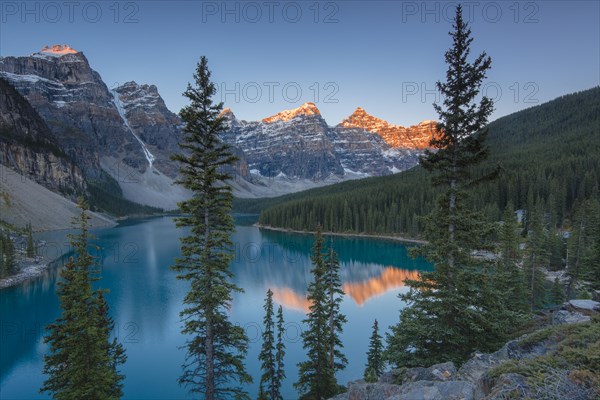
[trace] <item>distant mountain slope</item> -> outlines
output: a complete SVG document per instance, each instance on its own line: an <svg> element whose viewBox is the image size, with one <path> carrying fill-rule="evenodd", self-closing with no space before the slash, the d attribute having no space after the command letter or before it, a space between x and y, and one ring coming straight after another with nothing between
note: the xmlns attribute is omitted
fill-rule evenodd
<svg viewBox="0 0 600 400"><path fill-rule="evenodd" d="M544 203L558 223L568 216L575 200L598 195L600 171L600 87L560 97L550 102L503 117L489 124L488 143L491 149L491 157L478 169L479 173L493 169L497 164L503 168L499 180L480 186L473 195L472 202L485 210L490 219L499 220L501 211L509 200L518 208L526 208L528 202L539 201ZM420 167L394 176L374 178L336 185L263 201L261 205L248 201L236 200L237 211L255 211L263 208L260 219L261 224L296 229L314 229L317 223L321 223L325 230L338 231L382 233L405 233L417 236L422 226L417 216L428 214L438 192L430 186L428 174Z"/></svg>

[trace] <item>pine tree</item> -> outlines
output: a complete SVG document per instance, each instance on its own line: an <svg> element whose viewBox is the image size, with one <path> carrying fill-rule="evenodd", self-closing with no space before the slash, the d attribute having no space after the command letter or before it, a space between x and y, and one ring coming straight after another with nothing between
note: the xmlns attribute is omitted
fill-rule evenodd
<svg viewBox="0 0 600 400"><path fill-rule="evenodd" d="M32 235L32 229L31 224L27 224L27 244L26 253L28 258L31 258L35 256L35 248Z"/></svg>
<svg viewBox="0 0 600 400"><path fill-rule="evenodd" d="M185 124L183 142L179 144L182 152L171 157L180 164L181 178L177 181L194 194L190 199L178 204L183 216L176 219L177 227L191 227L191 234L181 239L181 257L177 258L176 263L172 268L178 273L178 278L190 282L190 289L184 300L185 309L179 314L184 322L183 334L191 336L187 343L187 355L179 382L189 387L191 393L201 393L208 400L232 396L239 398L248 398L241 385L253 381L245 370L244 361L248 345L248 339L243 329L229 321L228 313L234 292L243 292L229 279L233 276L229 266L232 256L232 245L230 236L234 228L233 220L230 214L232 201L231 188L226 182L232 177L224 170L236 160L227 145L222 142L219 136L226 128L220 113L223 107L222 103L214 104L212 98L216 92L216 86L211 82L206 57L201 57L194 74L195 86L189 85L184 94L191 103L180 111L180 115Z"/></svg>
<svg viewBox="0 0 600 400"><path fill-rule="evenodd" d="M62 310L61 316L52 324L48 326L49 334L43 339L50 347L49 354L45 356L44 373L49 376L40 390L41 393L47 392L55 398L63 400L88 399L119 399L122 395L122 385L123 375L119 374L119 367L125 360L123 348L114 340L110 343L110 334L113 327L112 321L108 315L108 307L103 297L103 290L93 290L92 283L98 280L98 268L94 259L88 251L89 240L87 206L81 199L79 205L81 212L74 220L74 226L79 230L79 234L69 235L71 246L75 249L76 257L71 257L60 272L61 280L58 284L58 293Z"/></svg>
<svg viewBox="0 0 600 400"><path fill-rule="evenodd" d="M544 285L545 279L540 268L546 264L548 259L548 254L544 245L545 241L545 230L543 222L543 213L540 206L534 206L534 211L527 213L531 215L527 240L526 256L524 262L524 266L530 309L532 312L544 306L546 293Z"/></svg>
<svg viewBox="0 0 600 400"><path fill-rule="evenodd" d="M269 288L264 307L265 311L265 315L263 320L264 326L262 337L263 341L261 351L259 355L259 361L261 361L261 370L263 371L260 382L260 391L263 397L258 398L273 400L277 400L280 396L276 387L276 373L275 346L273 298L273 292Z"/></svg>
<svg viewBox="0 0 600 400"><path fill-rule="evenodd" d="M517 264L521 258L519 227L513 208L512 203L508 202L503 215L503 223L501 227L499 235L500 243L500 256L498 270L498 290L505 295L503 304L509 309L522 312L528 312L529 310L527 291L524 285L525 278L521 269Z"/></svg>
<svg viewBox="0 0 600 400"><path fill-rule="evenodd" d="M419 279L406 281L410 291L400 297L408 304L401 312L399 324L393 327L388 339L387 357L393 364L408 366L429 365L437 362L451 360L457 362L463 361L476 349L481 351L492 350L505 335L507 321L515 317L506 312L499 292L494 288L496 272L490 262L473 258L472 251L492 249L491 235L494 229L481 212L473 211L467 200L470 189L479 183L494 178L495 172L481 176L473 176L471 171L489 155L485 144L487 120L493 109L492 101L483 95L478 105L475 101L492 61L484 52L470 64L471 32L462 17L462 7L458 4L452 32L453 46L444 54L448 67L445 83L438 82L437 87L443 96L443 105L433 104L440 118L436 135L429 143L435 150L425 152L419 162L431 174L434 185L445 189L434 210L425 219L424 237L429 242L412 253L425 256L434 266L434 271L422 273ZM504 311L499 315L495 311Z"/></svg>
<svg viewBox="0 0 600 400"><path fill-rule="evenodd" d="M307 298L310 304L307 318L303 321L307 327L302 333L303 347L306 351L308 360L298 363L299 379L294 385L300 394L300 399L315 400L326 399L336 395L339 390L335 377L335 371L331 368L329 350L329 316L327 307L328 301L326 293L326 286L325 277L327 270L325 263L325 255L323 247L323 239L320 226L318 226L312 251L311 260L313 267L311 271L313 280L308 287Z"/></svg>
<svg viewBox="0 0 600 400"><path fill-rule="evenodd" d="M555 277L551 291L550 298L550 302L555 306L559 306L564 302L565 298L564 290L563 286L557 277L556 279Z"/></svg>
<svg viewBox="0 0 600 400"><path fill-rule="evenodd" d="M2 231L0 229L0 278L4 277L8 274L7 271L5 260L5 246L4 235Z"/></svg>
<svg viewBox="0 0 600 400"><path fill-rule="evenodd" d="M280 393L281 388L283 381L286 377L284 360L285 354L285 344L283 340L283 335L285 330L283 312L282 306L279 306L277 314L277 340L275 356L276 367L275 380L275 387L280 396L276 400L284 400Z"/></svg>
<svg viewBox="0 0 600 400"><path fill-rule="evenodd" d="M16 271L16 267L15 248L9 232L7 230L4 240L4 268L6 276L14 274Z"/></svg>
<svg viewBox="0 0 600 400"><path fill-rule="evenodd" d="M364 379L368 382L376 382L383 372L384 363L383 358L383 348L382 337L379 332L378 322L376 318L373 325L373 330L370 339L369 349L367 353L367 362L364 374Z"/></svg>
<svg viewBox="0 0 600 400"><path fill-rule="evenodd" d="M109 308L104 296L106 290L99 289L95 291L97 302L97 325L101 332L102 337L107 339L102 341L103 349L108 360L107 368L104 369L102 377L105 381L107 386L111 388L111 398L118 398L122 397L123 381L125 377L119 370L119 365L124 364L127 358L123 345L119 343L116 337L110 341L110 336L114 329L114 321L109 314ZM98 375L95 379L99 380L102 378Z"/></svg>
<svg viewBox="0 0 600 400"><path fill-rule="evenodd" d="M343 326L347 321L346 316L341 313L340 308L344 294L339 273L339 261L336 253L333 248L332 243L330 243L327 257L325 260L325 265L326 271L324 276L325 294L327 300L326 309L328 324L328 330L327 335L329 362L330 367L335 373L346 368L347 360L342 351L343 345L341 338L343 331Z"/></svg>

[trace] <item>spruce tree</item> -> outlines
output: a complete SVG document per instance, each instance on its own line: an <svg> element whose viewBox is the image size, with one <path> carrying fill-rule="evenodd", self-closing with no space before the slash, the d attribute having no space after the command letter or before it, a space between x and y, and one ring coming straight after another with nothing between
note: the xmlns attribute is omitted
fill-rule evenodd
<svg viewBox="0 0 600 400"><path fill-rule="evenodd" d="M231 214L232 198L231 187L226 183L232 177L225 171L235 160L228 145L224 144L219 136L227 128L221 115L222 103L214 104L212 98L216 92L216 87L211 81L206 57L201 57L194 74L195 86L189 85L184 95L191 103L181 110L180 115L185 124L183 141L179 144L182 152L171 157L180 164L180 178L178 182L193 193L190 199L179 203L179 208L183 216L176 219L177 227L191 228L191 234L181 239L181 255L172 268L178 273L177 278L190 282L190 289L184 299L185 309L180 313L184 326L182 333L188 336L186 357L179 383L188 387L191 393L202 394L206 400L228 397L248 398L241 385L253 381L245 370L244 361L248 346L248 339L243 329L230 321L228 314L234 292L243 292L231 280L232 274L229 264L233 257L231 238L234 226Z"/></svg>
<svg viewBox="0 0 600 400"><path fill-rule="evenodd" d="M44 372L48 377L40 390L41 393L47 392L54 398L63 400L88 399L119 399L122 395L122 384L123 376L119 372L119 367L125 360L123 348L114 340L110 343L110 334L113 327L112 321L108 315L108 307L103 297L103 290L93 290L92 283L98 280L98 266L88 251L89 239L87 205L80 199L80 213L74 220L74 227L80 230L78 234L69 235L71 245L75 250L75 257L71 257L60 272L61 279L58 284L58 293L62 310L61 316L52 324L48 326L49 334L43 339L49 346L49 353L44 358Z"/></svg>
<svg viewBox="0 0 600 400"><path fill-rule="evenodd" d="M308 285L307 298L310 304L307 318L303 321L307 328L302 333L303 344L308 360L298 363L299 379L294 385L300 395L300 399L320 400L329 398L337 394L339 390L335 377L335 372L330 363L329 344L329 322L327 289L325 279L327 272L321 227L318 225L311 256L313 281Z"/></svg>
<svg viewBox="0 0 600 400"><path fill-rule="evenodd" d="M550 300L551 304L555 306L559 306L564 302L565 298L564 290L563 286L557 277L556 279L555 277L551 291L550 296Z"/></svg>
<svg viewBox="0 0 600 400"><path fill-rule="evenodd" d="M26 253L28 258L31 258L35 256L35 248L32 235L32 228L30 222L27 226L27 244Z"/></svg>
<svg viewBox="0 0 600 400"><path fill-rule="evenodd" d="M496 272L489 261L477 259L472 256L473 250L489 250L493 248L491 238L494 227L485 221L484 215L470 207L467 198L472 187L495 176L494 172L474 177L471 171L489 155L485 143L487 120L493 109L492 101L484 96L477 102L483 80L492 60L483 52L472 63L468 61L472 41L470 29L462 17L462 7L458 4L451 34L453 45L444 55L448 67L445 82L438 82L437 87L443 97L443 104L433 104L440 120L430 145L434 150L426 151L420 160L421 164L432 176L432 181L435 186L445 189L432 213L425 218L424 238L429 242L415 251L434 264L434 271L422 273L419 279L405 281L410 290L400 297L408 304L401 312L399 324L393 327L388 339L387 357L393 364L408 366L429 365L438 362L451 360L457 362L463 361L476 349L482 351L492 350L504 338L508 320L515 318L502 303L502 294L494 288Z"/></svg>
<svg viewBox="0 0 600 400"><path fill-rule="evenodd" d="M367 362L364 374L364 379L368 382L376 382L378 378L382 375L384 366L382 337L379 333L378 321L375 319L373 324L372 333L367 354Z"/></svg>
<svg viewBox="0 0 600 400"><path fill-rule="evenodd" d="M277 314L277 342L275 352L275 361L276 365L275 380L275 385L276 389L279 394L278 400L284 400L280 393L281 388L283 381L286 377L284 360L285 354L285 344L283 339L283 335L285 331L283 312L282 306L279 306Z"/></svg>
<svg viewBox="0 0 600 400"><path fill-rule="evenodd" d="M327 300L326 309L328 324L327 340L328 344L328 354L330 367L335 373L346 368L347 360L342 351L343 345L341 338L343 331L343 326L347 321L346 316L341 313L340 308L344 294L340 277L339 268L339 261L336 253L333 248L332 244L330 241L329 249L325 263L326 270L324 275L325 295Z"/></svg>
<svg viewBox="0 0 600 400"><path fill-rule="evenodd" d="M5 260L5 249L4 236L2 231L0 229L0 278L6 277L7 273L7 272Z"/></svg>
<svg viewBox="0 0 600 400"><path fill-rule="evenodd" d="M275 357L275 335L274 331L275 327L273 304L273 293L269 288L264 306L265 314L263 321L264 327L262 338L263 341L261 351L259 355L259 360L261 364L262 375L260 381L260 399L277 400L280 396L277 384L277 367Z"/></svg>
<svg viewBox="0 0 600 400"><path fill-rule="evenodd" d="M544 284L545 280L541 268L547 264L548 254L544 245L545 241L545 229L543 221L543 213L541 207L536 205L533 210L527 213L531 215L529 219L529 230L527 240L526 254L524 262L524 269L529 300L530 311L534 311L544 306L546 294Z"/></svg>
<svg viewBox="0 0 600 400"><path fill-rule="evenodd" d="M503 222L499 232L500 246L500 256L498 268L498 290L504 294L504 305L508 308L516 311L525 312L529 311L528 298L524 282L525 279L522 271L518 264L521 258L519 227L512 204L509 202L506 207L503 216Z"/></svg>
<svg viewBox="0 0 600 400"><path fill-rule="evenodd" d="M4 268L6 276L14 274L16 271L16 264L15 249L14 244L11 238L9 230L7 231L4 239Z"/></svg>

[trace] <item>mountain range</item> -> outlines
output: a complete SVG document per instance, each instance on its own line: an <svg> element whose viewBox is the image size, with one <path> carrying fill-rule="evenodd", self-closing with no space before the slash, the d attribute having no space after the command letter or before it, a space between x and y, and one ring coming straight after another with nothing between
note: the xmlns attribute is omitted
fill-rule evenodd
<svg viewBox="0 0 600 400"><path fill-rule="evenodd" d="M182 137L182 120L167 108L156 86L131 82L110 88L92 67L84 54L65 45L44 48L28 57L0 57L0 78L4 79L1 92L8 93L10 85L28 104L26 112L0 107L0 118L6 131L12 130L12 137L43 136L60 154L63 161L51 167L63 171L40 171L39 158L9 144L4 134L1 162L19 171L25 171L35 181L43 180L48 189L72 194L90 191L164 209L175 209L178 202L190 194L174 183L178 167L169 157L180 150L177 145ZM229 128L222 136L240 159L232 169L234 194L238 197L268 197L357 178L388 175L411 168L417 164L419 155L427 146L435 129L435 121L426 121L408 128L391 124L369 114L360 107L335 127L327 123L314 103L306 103L297 108L284 111L258 121L238 120L231 109L225 109L222 114ZM44 134L31 134L12 117L15 113L25 115L39 127L33 130Z"/></svg>

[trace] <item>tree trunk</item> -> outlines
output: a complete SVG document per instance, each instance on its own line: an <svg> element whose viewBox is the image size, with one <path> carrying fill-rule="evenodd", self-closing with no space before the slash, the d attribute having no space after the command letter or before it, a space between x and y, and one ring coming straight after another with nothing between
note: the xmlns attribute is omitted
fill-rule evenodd
<svg viewBox="0 0 600 400"><path fill-rule="evenodd" d="M206 329L206 334L205 349L206 355L205 366L206 372L205 385L206 387L205 400L215 400L215 382L214 359L214 341L213 322L211 317L213 310L207 310ZM209 212L208 208L205 208L204 213L204 225L205 229L204 242L204 250L208 255L209 241ZM210 287L205 289L210 290Z"/></svg>

